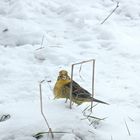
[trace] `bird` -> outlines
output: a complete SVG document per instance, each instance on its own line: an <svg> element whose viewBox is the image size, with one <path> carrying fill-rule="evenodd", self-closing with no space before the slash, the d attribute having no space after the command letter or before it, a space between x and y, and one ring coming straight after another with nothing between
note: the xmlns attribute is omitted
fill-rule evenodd
<svg viewBox="0 0 140 140"><path fill-rule="evenodd" d="M87 90L82 87L76 82L73 80L71 81L71 79L66 70L62 70L58 72L60 73L59 74L56 82L53 89L54 97L54 99L65 98L66 98L66 100L70 99L70 89L71 83L72 81L72 102L73 102L78 105L80 105L85 102L91 102L91 101L99 103L106 104L108 105L109 104L105 102L94 98L92 96Z"/></svg>

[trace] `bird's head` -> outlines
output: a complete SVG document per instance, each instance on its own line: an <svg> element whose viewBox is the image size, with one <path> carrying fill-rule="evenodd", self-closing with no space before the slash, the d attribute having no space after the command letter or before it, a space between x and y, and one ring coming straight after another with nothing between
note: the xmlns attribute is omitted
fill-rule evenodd
<svg viewBox="0 0 140 140"><path fill-rule="evenodd" d="M66 70L61 70L59 73L58 80L70 80L70 76L69 78L68 73Z"/></svg>

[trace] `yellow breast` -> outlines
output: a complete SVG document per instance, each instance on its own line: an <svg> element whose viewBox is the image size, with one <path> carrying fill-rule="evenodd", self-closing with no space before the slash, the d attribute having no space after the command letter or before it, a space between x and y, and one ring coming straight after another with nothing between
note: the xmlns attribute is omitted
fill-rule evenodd
<svg viewBox="0 0 140 140"><path fill-rule="evenodd" d="M66 84L72 82L69 80L58 80L55 85L54 88L54 94L55 98L66 98L66 96L63 92L63 89Z"/></svg>

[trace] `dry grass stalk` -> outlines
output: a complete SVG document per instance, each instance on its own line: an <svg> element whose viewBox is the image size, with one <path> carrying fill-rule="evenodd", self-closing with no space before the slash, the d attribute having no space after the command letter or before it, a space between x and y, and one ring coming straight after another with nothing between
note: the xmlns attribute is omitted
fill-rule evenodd
<svg viewBox="0 0 140 140"><path fill-rule="evenodd" d="M51 91L53 90L50 84L51 82L51 80L44 80L47 82L48 86Z"/></svg>
<svg viewBox="0 0 140 140"><path fill-rule="evenodd" d="M84 114L86 110L90 107L90 105L86 107L82 112Z"/></svg>
<svg viewBox="0 0 140 140"><path fill-rule="evenodd" d="M102 118L91 116L87 116L87 117L99 120L105 120L107 117Z"/></svg>
<svg viewBox="0 0 140 140"><path fill-rule="evenodd" d="M128 126L125 120L124 119L125 125L126 126L129 136L131 136L131 134Z"/></svg>
<svg viewBox="0 0 140 140"><path fill-rule="evenodd" d="M81 63L79 70L79 76L84 82L84 80L81 75L82 65Z"/></svg>
<svg viewBox="0 0 140 140"><path fill-rule="evenodd" d="M132 118L128 116L128 117L130 120L130 121L134 122L134 118L133 120Z"/></svg>
<svg viewBox="0 0 140 140"><path fill-rule="evenodd" d="M72 65L71 72L71 78L70 91L70 109L72 109L72 92L73 88L72 90L73 79L73 75L74 65Z"/></svg>
<svg viewBox="0 0 140 140"><path fill-rule="evenodd" d="M95 70L95 60L92 61L93 65L92 78L92 99L94 96L94 84L95 74L94 76ZM93 104L93 101L91 101L91 113L93 108L93 106L92 108Z"/></svg>
<svg viewBox="0 0 140 140"><path fill-rule="evenodd" d="M41 43L41 47L35 50L39 50L44 48L43 45L44 40L45 36L43 35Z"/></svg>
<svg viewBox="0 0 140 140"><path fill-rule="evenodd" d="M98 103L92 106L90 106L92 107L88 109L88 111L91 110L98 105Z"/></svg>
<svg viewBox="0 0 140 140"><path fill-rule="evenodd" d="M82 112L84 115L86 111L90 111L91 109L91 105L87 106ZM92 108L96 107L98 104L98 103L94 105L93 104ZM90 107L90 108L89 109L89 107Z"/></svg>
<svg viewBox="0 0 140 140"><path fill-rule="evenodd" d="M117 2L117 4L115 8L116 9L112 9L114 10L101 22L101 24L104 24L107 19L114 13L119 6L119 2Z"/></svg>
<svg viewBox="0 0 140 140"><path fill-rule="evenodd" d="M94 121L93 119L89 125L90 126L95 123L95 120L99 122L100 121L104 120L108 117L102 118L92 116L88 116L88 120L90 121L90 118L94 119Z"/></svg>
<svg viewBox="0 0 140 140"><path fill-rule="evenodd" d="M42 83L46 80L42 80L39 85L40 95L40 103L41 113L44 119L47 126L52 137L53 139L54 137L51 127L50 127L48 122L43 112L43 107L42 94Z"/></svg>
<svg viewBox="0 0 140 140"><path fill-rule="evenodd" d="M106 119L108 117L101 118L93 116L91 116L92 112L91 111L89 115L84 114L86 113L84 112L82 112L84 117L86 117L81 119L81 120L85 120L86 119L90 122L89 126L93 124L94 123L94 119L95 120L101 121ZM86 111L89 106L85 109ZM92 120L91 121L91 119L92 119Z"/></svg>
<svg viewBox="0 0 140 140"><path fill-rule="evenodd" d="M87 131L95 135L95 133L89 130Z"/></svg>
<svg viewBox="0 0 140 140"><path fill-rule="evenodd" d="M89 116L93 113L91 111L89 115L84 114L86 113L84 111L83 116L87 118L80 119L82 120L89 119L88 117Z"/></svg>
<svg viewBox="0 0 140 140"><path fill-rule="evenodd" d="M46 132L40 132L32 136L35 137L37 139L41 138L41 136L42 138L44 134L49 134L51 132L48 131ZM53 131L53 133L60 134L70 133L72 132L68 132L58 131Z"/></svg>
<svg viewBox="0 0 140 140"><path fill-rule="evenodd" d="M83 63L93 62L93 66L92 79L92 99L94 96L94 78L95 64L95 59L91 59L89 60L80 62L72 64L71 71L71 80L70 93L70 109L72 109L72 89L73 91L72 87L73 81L73 76L74 66L77 65L81 64L81 66L79 72L80 73L82 66ZM92 111L93 101L91 101L91 113Z"/></svg>

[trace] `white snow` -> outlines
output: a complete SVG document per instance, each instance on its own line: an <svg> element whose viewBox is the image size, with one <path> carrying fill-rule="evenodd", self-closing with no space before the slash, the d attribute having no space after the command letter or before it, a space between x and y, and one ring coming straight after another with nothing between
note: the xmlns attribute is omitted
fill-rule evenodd
<svg viewBox="0 0 140 140"><path fill-rule="evenodd" d="M39 91L39 82L44 79L52 82L46 82L42 84L43 88L43 101L44 111L48 121L53 131L64 131L69 133L54 134L54 140L109 140L139 140L140 136L139 132L140 128L140 95L139 91L140 79L140 12L140 0L119 0L119 7L105 23L101 25L101 23L111 12L116 6L116 0L74 0L35 0L1 0L0 3L0 96L0 117L4 114L10 114L11 118L0 123L0 140L36 140L33 136L36 133L48 130L40 112ZM95 97L109 103L109 106L100 104L93 108L92 117L107 118L101 121L93 119L94 123L90 125L91 122L84 117L82 111L91 103L85 103L80 106L73 105L72 111L69 108L69 103L65 103L64 99L54 100L52 90L58 75L59 70L64 69L71 71L71 64L90 59L96 59L95 76ZM91 80L92 66L90 62L87 64L83 64L79 75L80 66L77 66L74 71L74 79L91 92ZM51 139L48 135L44 135L41 140ZM126 125L129 127L130 135L129 134ZM87 116L90 112L86 111Z"/></svg>

